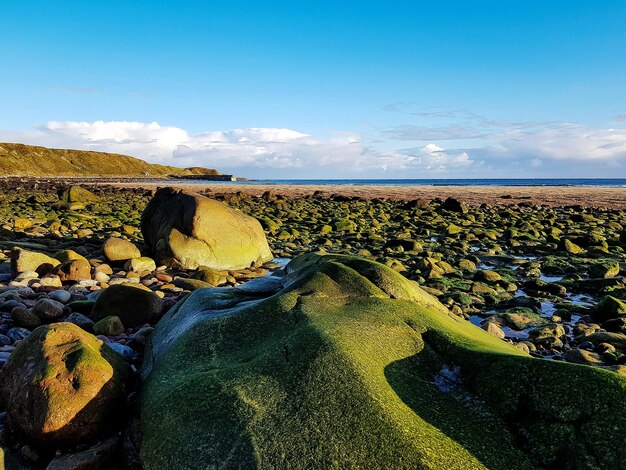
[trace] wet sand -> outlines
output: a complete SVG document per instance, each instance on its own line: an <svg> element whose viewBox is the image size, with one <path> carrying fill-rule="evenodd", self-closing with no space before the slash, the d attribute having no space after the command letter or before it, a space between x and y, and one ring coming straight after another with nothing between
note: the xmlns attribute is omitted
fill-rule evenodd
<svg viewBox="0 0 626 470"><path fill-rule="evenodd" d="M535 203L553 206L578 205L597 208L626 209L626 188L582 187L474 186L434 186L368 185L351 186L341 185L284 185L262 184L191 184L183 182L128 182L118 181L110 184L123 187L138 187L153 188L169 185L199 192L230 193L239 191L252 195L260 195L269 190L277 194L293 197L310 195L319 190L325 195L337 194L344 196L354 196L364 198L386 198L408 200L421 198L429 200L436 198L444 199L451 196L472 204L498 204Z"/></svg>

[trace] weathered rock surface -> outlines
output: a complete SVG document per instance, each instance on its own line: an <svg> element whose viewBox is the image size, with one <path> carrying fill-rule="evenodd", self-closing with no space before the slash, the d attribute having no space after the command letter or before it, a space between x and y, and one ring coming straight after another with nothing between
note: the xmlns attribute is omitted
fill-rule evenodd
<svg viewBox="0 0 626 470"><path fill-rule="evenodd" d="M106 258L110 261L125 261L134 258L142 257L140 251L133 243L123 239L112 237L105 241L103 248L103 252Z"/></svg>
<svg viewBox="0 0 626 470"><path fill-rule="evenodd" d="M219 270L245 268L254 263L262 263L273 258L260 223L255 219L231 208L225 204L194 193L167 188L161 188L147 206L142 216L141 227L146 245L153 253L158 265L180 266L190 269L205 266Z"/></svg>
<svg viewBox="0 0 626 470"><path fill-rule="evenodd" d="M99 197L87 189L77 185L73 185L66 188L59 192L59 199L63 202L67 203L78 202L83 203L96 202L101 201Z"/></svg>
<svg viewBox="0 0 626 470"><path fill-rule="evenodd" d="M11 253L11 272L14 277L19 273L30 272L36 272L40 274L44 273L51 272L54 267L60 264L58 260L45 254L15 247Z"/></svg>
<svg viewBox="0 0 626 470"><path fill-rule="evenodd" d="M156 320L161 311L161 299L151 291L137 287L124 285L113 285L104 290L97 299L90 316L95 322L109 316L118 316L125 327L134 327Z"/></svg>
<svg viewBox="0 0 626 470"><path fill-rule="evenodd" d="M287 267L288 276L261 278L232 289L214 288L197 290L167 313L154 330L146 350L143 372L141 422L143 433L142 458L145 469L205 467L349 467L380 468L402 466L408 468L530 468L619 467L626 459L626 435L606 430L626 429L626 377L599 368L534 358L450 313L443 305L412 282L383 265L355 257L311 254L294 259Z"/></svg>
<svg viewBox="0 0 626 470"><path fill-rule="evenodd" d="M95 337L71 323L57 323L39 327L18 345L2 370L0 393L6 405L9 425L28 439L46 446L59 445L74 445L91 440L112 426L124 407L126 382L129 371L127 363Z"/></svg>

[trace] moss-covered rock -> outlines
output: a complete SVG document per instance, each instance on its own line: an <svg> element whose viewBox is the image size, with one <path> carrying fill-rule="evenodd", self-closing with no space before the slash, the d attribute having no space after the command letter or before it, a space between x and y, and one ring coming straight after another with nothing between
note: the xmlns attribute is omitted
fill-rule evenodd
<svg viewBox="0 0 626 470"><path fill-rule="evenodd" d="M221 202L193 193L167 188L161 188L147 206L142 216L141 229L148 248L154 253L157 263L162 265L179 266L190 269L206 266L216 269L239 269L247 267L254 263L263 263L273 258L261 225L257 220L231 208Z"/></svg>
<svg viewBox="0 0 626 470"><path fill-rule="evenodd" d="M233 289L215 288L198 290L176 305L156 326L146 351L143 372L141 421L143 433L142 456L144 468L237 467L357 467L456 468L617 467L626 460L626 437L606 430L626 428L626 378L609 371L581 365L535 359L448 312L445 307L411 281L383 265L355 257L311 254L294 259L287 267L288 276L258 279Z"/></svg>
<svg viewBox="0 0 626 470"><path fill-rule="evenodd" d="M72 185L64 189L59 192L59 198L62 202L69 203L85 203L96 202L101 201L99 197L87 189L81 186L76 185Z"/></svg>
<svg viewBox="0 0 626 470"><path fill-rule="evenodd" d="M608 320L626 316L626 303L612 296L604 296L598 303L592 313L595 320L601 323Z"/></svg>
<svg viewBox="0 0 626 470"><path fill-rule="evenodd" d="M2 370L0 392L6 406L9 426L27 438L43 445L75 445L91 440L111 427L124 409L126 384L129 369L124 360L96 338L72 323L57 323L39 327L18 345Z"/></svg>

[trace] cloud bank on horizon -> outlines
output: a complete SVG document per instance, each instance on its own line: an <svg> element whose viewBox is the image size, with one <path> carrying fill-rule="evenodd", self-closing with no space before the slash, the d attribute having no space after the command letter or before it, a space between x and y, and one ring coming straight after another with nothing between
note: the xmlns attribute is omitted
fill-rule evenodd
<svg viewBox="0 0 626 470"><path fill-rule="evenodd" d="M179 127L162 125L156 122L108 121L51 121L27 131L0 131L0 140L63 148L71 148L127 154L155 163L177 166L205 166L251 178L338 178L539 177L545 174L558 174L564 177L609 177L626 168L626 113L613 118L614 127L596 128L580 124L561 122L530 122L496 121L464 111L444 112L408 111L409 106L397 104L388 106L387 111L417 116L431 122L374 128L364 132L336 132L324 137L286 128L241 128L193 133Z"/></svg>

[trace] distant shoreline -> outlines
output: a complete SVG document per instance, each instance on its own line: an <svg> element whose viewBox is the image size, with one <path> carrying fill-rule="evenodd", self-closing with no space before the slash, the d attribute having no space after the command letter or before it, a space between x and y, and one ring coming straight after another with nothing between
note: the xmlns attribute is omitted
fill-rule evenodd
<svg viewBox="0 0 626 470"><path fill-rule="evenodd" d="M210 182L154 177L150 178L126 177L0 177L0 181L17 185L27 182L48 182L60 187L65 183L91 185L97 187L111 186L121 188L154 190L159 187L171 186L207 194L241 193L259 197L266 191L289 197L299 197L317 195L321 197L338 196L368 199L381 198L404 200L446 198L452 196L475 206L484 203L501 205L522 204L544 204L552 207L574 205L597 208L626 209L626 188L602 186L564 186L466 185L442 184L433 185L383 184L337 184L327 180L322 183L312 184L299 184L293 180L288 184L281 182L253 181L235 182Z"/></svg>
<svg viewBox="0 0 626 470"><path fill-rule="evenodd" d="M289 185L255 183L199 184L168 181L170 182L119 182L111 184L120 187L152 189L166 185L203 193L234 193L239 192L259 197L266 191L289 197L299 197L317 195L321 197L335 196L356 197L367 199L384 198L403 200L446 198L451 196L462 200L470 204L478 205L484 203L501 205L522 204L543 204L554 207L559 206L578 205L586 207L618 209L626 209L626 189L617 187L574 187L552 186L548 187L510 186L425 186L391 185L315 185L311 184Z"/></svg>

